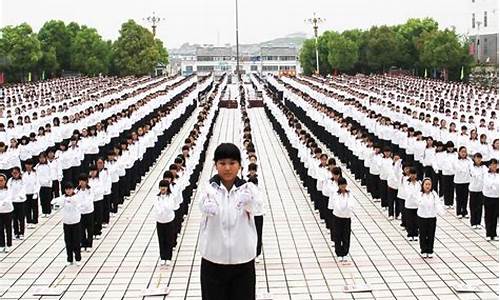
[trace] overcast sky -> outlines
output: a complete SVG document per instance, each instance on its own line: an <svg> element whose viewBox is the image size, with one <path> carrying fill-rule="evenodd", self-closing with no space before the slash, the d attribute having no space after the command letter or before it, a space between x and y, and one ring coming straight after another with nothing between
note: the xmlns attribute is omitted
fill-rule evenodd
<svg viewBox="0 0 500 300"><path fill-rule="evenodd" d="M67 22L74 21L96 28L105 39L116 39L121 24L129 19L133 19L144 25L148 25L143 19L154 11L160 16L166 19L159 25L157 36L162 39L168 48L175 48L186 42L204 44L235 43L234 25L235 21L235 0L139 0L42 0L0 0L0 26L11 25L27 22L37 30L49 19L60 19ZM442 27L455 26L458 32L466 33L469 18L468 7L470 0L294 0L239 0L240 23L240 43L261 42L292 33L301 32L312 34L312 28L303 21L315 12L327 20L320 26L320 32L327 29L342 30L356 28L368 28L373 25L401 23L412 17L434 17Z"/></svg>

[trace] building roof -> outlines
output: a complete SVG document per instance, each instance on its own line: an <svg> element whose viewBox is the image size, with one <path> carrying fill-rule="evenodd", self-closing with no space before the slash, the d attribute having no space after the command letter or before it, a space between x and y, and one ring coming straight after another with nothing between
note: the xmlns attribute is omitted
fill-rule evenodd
<svg viewBox="0 0 500 300"><path fill-rule="evenodd" d="M231 57L232 55L232 51L231 47L198 47L196 51L196 56L202 56L221 57Z"/></svg>
<svg viewBox="0 0 500 300"><path fill-rule="evenodd" d="M262 47L261 50L263 56L296 56L297 54L297 49L294 47Z"/></svg>

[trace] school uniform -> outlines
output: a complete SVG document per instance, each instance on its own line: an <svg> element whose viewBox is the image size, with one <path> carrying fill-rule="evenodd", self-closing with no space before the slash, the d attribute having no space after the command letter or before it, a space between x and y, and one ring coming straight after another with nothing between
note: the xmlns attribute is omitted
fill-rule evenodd
<svg viewBox="0 0 500 300"><path fill-rule="evenodd" d="M251 190L244 180L237 178L233 187L228 191L219 178L216 174L210 181L200 202L200 208L203 214L200 231L200 253L202 257L201 268L201 278L202 300L229 300L233 299L250 300L255 299L255 267L254 260L256 256L257 240L257 233L253 213L253 209L256 199Z"/></svg>
<svg viewBox="0 0 500 300"><path fill-rule="evenodd" d="M155 198L153 206L153 214L155 218L159 245L160 255L161 260L170 261L172 258L172 251L176 237L174 218L175 218L175 211L180 207L173 195L166 195L158 194Z"/></svg>
<svg viewBox="0 0 500 300"><path fill-rule="evenodd" d="M102 181L103 185L103 218L102 222L104 226L104 224L109 224L111 204L112 198L112 184L113 186L112 177L109 172L109 171L105 166L103 169L99 171L99 179Z"/></svg>
<svg viewBox="0 0 500 300"><path fill-rule="evenodd" d="M22 178L24 188L26 195L25 208L26 222L30 226L38 224L39 204L38 197L40 189L40 184L38 180L38 176L35 171L27 172L27 171L23 173Z"/></svg>
<svg viewBox="0 0 500 300"><path fill-rule="evenodd" d="M380 162L380 188L381 202L381 206L384 208L388 208L389 204L388 203L388 179L391 173L392 169L392 160L389 156L388 158L384 157L383 157Z"/></svg>
<svg viewBox="0 0 500 300"><path fill-rule="evenodd" d="M405 194L406 198L405 201L405 226L406 224L407 237L412 239L418 236L418 221L417 214L418 206L417 197L421 190L421 184L418 180L414 182L407 181L405 184Z"/></svg>
<svg viewBox="0 0 500 300"><path fill-rule="evenodd" d="M336 192L333 196L332 202L333 214L334 241L335 245L335 252L338 257L344 257L348 255L350 246L351 224L351 219L353 216L353 211L355 207L355 201L354 197L351 192L343 193Z"/></svg>
<svg viewBox="0 0 500 300"><path fill-rule="evenodd" d="M456 159L457 155L455 152L450 153L446 152L446 153L443 157L443 161L441 162L442 172L442 186L443 190L444 204L449 207L453 206L454 194L454 183L453 183L455 171L454 163Z"/></svg>
<svg viewBox="0 0 500 300"><path fill-rule="evenodd" d="M456 199L456 215L464 217L468 216L467 208L469 192L469 186L471 174L472 160L468 158L463 159L455 158L453 162L454 173L454 177L453 182L455 187Z"/></svg>
<svg viewBox="0 0 500 300"><path fill-rule="evenodd" d="M12 214L14 210L12 192L7 188L3 188L5 189L0 189L0 248L11 247L12 245Z"/></svg>
<svg viewBox="0 0 500 300"><path fill-rule="evenodd" d="M483 183L483 178L486 172L488 172L488 168L485 165L477 166L475 164L470 167L470 175L471 175L469 187L469 194L470 222L471 226L481 225L483 206L483 199L482 195Z"/></svg>
<svg viewBox="0 0 500 300"><path fill-rule="evenodd" d="M498 173L493 173L489 171L484 174L483 181L483 186L482 191L484 207L485 219L486 236L492 238L497 238L497 229L499 210L499 185L498 185L500 178Z"/></svg>
<svg viewBox="0 0 500 300"><path fill-rule="evenodd" d="M63 171L59 159L54 157L55 158L51 160L49 159L46 161L50 168L50 178L52 182L51 190L52 192L52 198L55 198L60 196L60 183L63 178Z"/></svg>
<svg viewBox="0 0 500 300"><path fill-rule="evenodd" d="M62 206L64 237L68 263L72 263L74 258L77 262L81 261L81 249L80 245L81 241L81 231L82 231L80 223L81 217L80 199L79 195L75 194L71 196L64 195L58 198L52 199L52 204L59 206Z"/></svg>
<svg viewBox="0 0 500 300"><path fill-rule="evenodd" d="M430 193L425 193L419 192L414 199L417 203L418 209L417 207L418 222L419 238L420 246L422 254L433 254L434 242L436 227L436 218L438 214L440 215L444 213L439 196L433 189Z"/></svg>
<svg viewBox="0 0 500 300"><path fill-rule="evenodd" d="M39 194L40 202L42 209L42 215L49 215L51 212L51 202L53 198L53 192L52 190L53 182L51 179L51 169L48 163L43 164L39 163L35 168L38 182L40 186Z"/></svg>
<svg viewBox="0 0 500 300"><path fill-rule="evenodd" d="M435 172L434 171L433 164L436 159L436 153L435 148L431 146L432 147L427 147L425 148L423 158L422 157L423 173L424 177L427 177L431 179L432 183L433 190L437 191L438 183L438 178Z"/></svg>
<svg viewBox="0 0 500 300"><path fill-rule="evenodd" d="M76 193L80 202L79 207L80 207L81 217L80 223L81 225L81 247L86 249L87 248L92 248L93 244L94 228L94 203L95 195L93 190L90 186L85 189L76 188Z"/></svg>
<svg viewBox="0 0 500 300"><path fill-rule="evenodd" d="M257 246L256 255L257 257L261 255L262 251L262 239L263 225L263 221L265 213L265 205L263 195L259 188L259 187L254 184L252 184L254 189L253 193L257 198L255 203L254 212L254 219L256 227L257 233Z"/></svg>
<svg viewBox="0 0 500 300"><path fill-rule="evenodd" d="M388 173L387 186L388 184L387 196L388 212L388 216L391 217L399 218L399 217L404 206L402 206L402 200L398 199L398 191L402 177L403 177L402 171L401 160L396 161L392 161L390 166L385 166L391 168L385 172L389 172Z"/></svg>
<svg viewBox="0 0 500 300"><path fill-rule="evenodd" d="M7 185L12 195L13 209L12 219L13 223L14 234L18 239L20 236L24 236L25 228L25 207L26 195L23 183L22 178L16 179L12 178L8 180Z"/></svg>
<svg viewBox="0 0 500 300"><path fill-rule="evenodd" d="M91 188L94 195L93 203L94 207L94 215L93 236L100 236L102 233L102 228L104 213L104 190L105 188L103 180L99 177L89 177L89 185Z"/></svg>

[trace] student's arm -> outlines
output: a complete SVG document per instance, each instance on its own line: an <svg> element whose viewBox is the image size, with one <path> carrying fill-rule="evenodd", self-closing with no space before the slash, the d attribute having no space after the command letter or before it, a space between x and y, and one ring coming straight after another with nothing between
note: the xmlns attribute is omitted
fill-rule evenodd
<svg viewBox="0 0 500 300"><path fill-rule="evenodd" d="M207 187L207 191L205 192L200 200L200 209L205 216L213 216L217 215L219 208L217 203L215 199L215 195L211 189L211 187Z"/></svg>

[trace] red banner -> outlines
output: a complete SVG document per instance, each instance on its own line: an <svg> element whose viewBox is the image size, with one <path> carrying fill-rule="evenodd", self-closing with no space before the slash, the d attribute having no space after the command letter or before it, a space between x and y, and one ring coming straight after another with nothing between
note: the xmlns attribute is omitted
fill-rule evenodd
<svg viewBox="0 0 500 300"><path fill-rule="evenodd" d="M469 46L469 53L470 55L474 55L475 53L475 47L474 43L470 43Z"/></svg>
<svg viewBox="0 0 500 300"><path fill-rule="evenodd" d="M0 85L4 84L4 73L2 72L0 72Z"/></svg>

